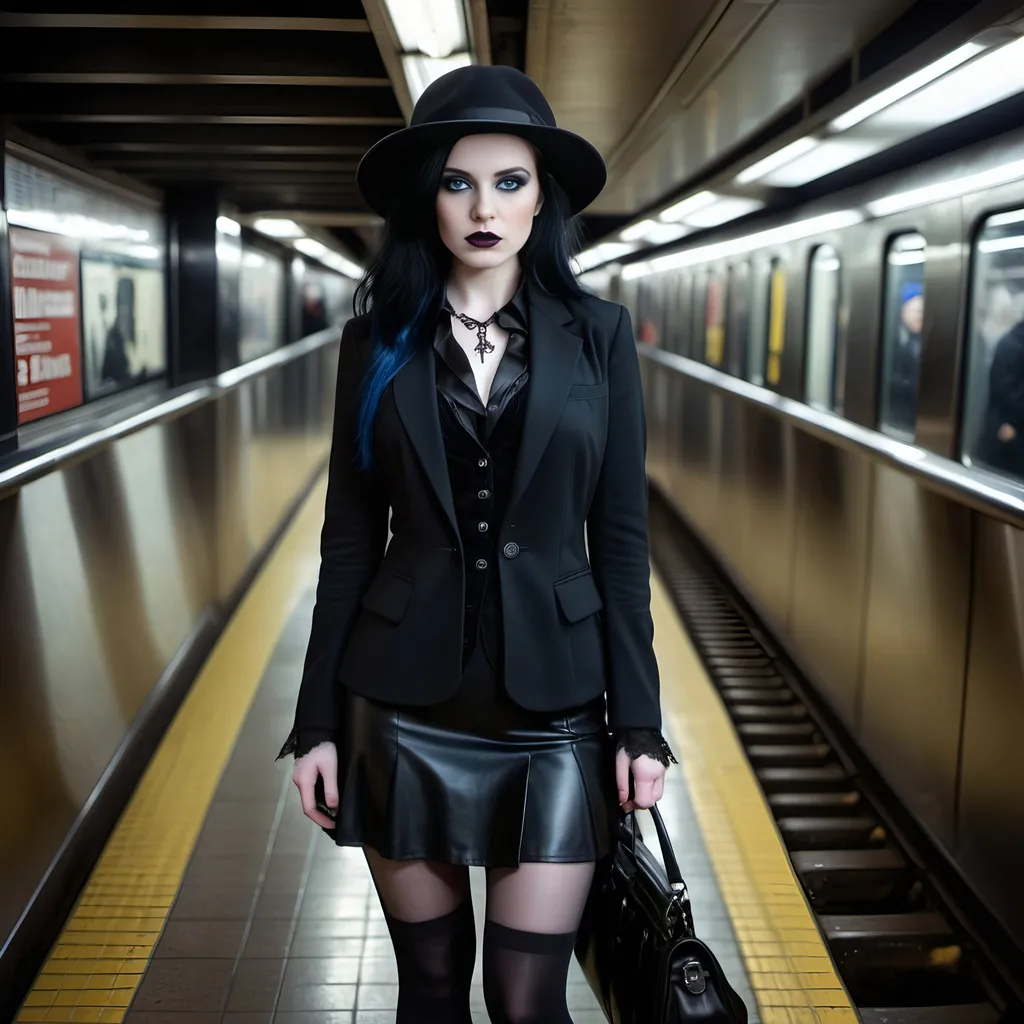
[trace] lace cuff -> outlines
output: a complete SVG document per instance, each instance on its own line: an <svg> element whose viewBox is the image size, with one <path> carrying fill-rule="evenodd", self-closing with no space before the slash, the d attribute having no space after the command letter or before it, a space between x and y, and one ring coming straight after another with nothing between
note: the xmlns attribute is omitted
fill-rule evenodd
<svg viewBox="0 0 1024 1024"><path fill-rule="evenodd" d="M677 760L666 740L660 731L656 729L626 729L616 733L616 750L625 750L631 759L635 759L641 756L647 756L667 767L671 764L678 764Z"/></svg>
<svg viewBox="0 0 1024 1024"><path fill-rule="evenodd" d="M335 736L331 730L323 729L304 729L300 738L298 728L293 728L277 756L276 760L280 760L292 754L297 759L303 756L321 743L326 742L334 742Z"/></svg>

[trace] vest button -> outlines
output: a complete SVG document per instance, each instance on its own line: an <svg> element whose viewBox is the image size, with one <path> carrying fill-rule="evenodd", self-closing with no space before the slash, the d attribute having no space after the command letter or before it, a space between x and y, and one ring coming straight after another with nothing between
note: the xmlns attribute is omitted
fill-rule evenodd
<svg viewBox="0 0 1024 1024"><path fill-rule="evenodd" d="M512 559L518 556L520 549L518 545L514 542L509 542L504 546L503 551L504 554L507 558Z"/></svg>
<svg viewBox="0 0 1024 1024"><path fill-rule="evenodd" d="M490 491L486 489L481 489L477 495L480 500L487 500L490 496Z"/></svg>
<svg viewBox="0 0 1024 1024"><path fill-rule="evenodd" d="M485 570L488 565L486 559L481 558L476 561L475 565L478 570Z"/></svg>
<svg viewBox="0 0 1024 1024"><path fill-rule="evenodd" d="M478 531L482 533L486 533L489 527L488 523L484 522L480 522L478 525Z"/></svg>

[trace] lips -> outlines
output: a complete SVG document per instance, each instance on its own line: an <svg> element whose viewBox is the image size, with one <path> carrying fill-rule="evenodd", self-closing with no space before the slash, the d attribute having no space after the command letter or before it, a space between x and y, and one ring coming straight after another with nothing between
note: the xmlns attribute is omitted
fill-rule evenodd
<svg viewBox="0 0 1024 1024"><path fill-rule="evenodd" d="M502 241L501 237L489 232L476 232L466 237L466 241L475 247L482 248L490 248Z"/></svg>

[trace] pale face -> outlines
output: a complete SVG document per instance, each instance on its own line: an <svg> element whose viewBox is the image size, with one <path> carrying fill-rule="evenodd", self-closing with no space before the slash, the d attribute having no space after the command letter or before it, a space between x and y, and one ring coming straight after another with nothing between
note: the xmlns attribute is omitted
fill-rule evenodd
<svg viewBox="0 0 1024 1024"><path fill-rule="evenodd" d="M924 296L914 296L903 303L902 318L905 325L911 333L918 334L922 333L924 318Z"/></svg>
<svg viewBox="0 0 1024 1024"><path fill-rule="evenodd" d="M492 269L516 258L531 233L533 221L543 201L533 149L522 138L506 135L476 135L464 137L455 144L447 160L436 202L437 223L441 239L456 260L473 269Z"/></svg>

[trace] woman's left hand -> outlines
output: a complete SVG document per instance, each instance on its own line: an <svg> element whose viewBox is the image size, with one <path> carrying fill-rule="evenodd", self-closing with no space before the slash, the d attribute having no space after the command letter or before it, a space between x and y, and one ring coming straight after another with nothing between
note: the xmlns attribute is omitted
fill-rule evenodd
<svg viewBox="0 0 1024 1024"><path fill-rule="evenodd" d="M633 760L625 749L618 749L616 756L616 774L619 802L623 811L627 812L637 809L649 809L663 797L666 767L656 760L643 755ZM629 780L631 770L634 783L634 795L632 800L629 799Z"/></svg>

